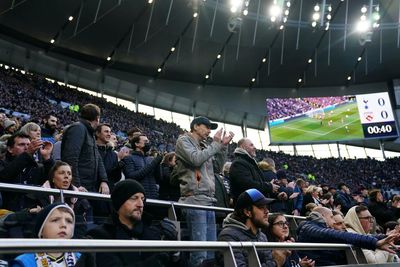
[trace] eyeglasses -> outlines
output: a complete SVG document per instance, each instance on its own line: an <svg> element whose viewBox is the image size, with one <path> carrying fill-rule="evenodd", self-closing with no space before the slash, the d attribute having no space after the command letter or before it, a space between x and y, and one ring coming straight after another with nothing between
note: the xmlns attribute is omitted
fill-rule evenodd
<svg viewBox="0 0 400 267"><path fill-rule="evenodd" d="M367 220L372 223L373 221L374 223L375 219L373 216L368 216L364 217L359 217L357 218Z"/></svg>
<svg viewBox="0 0 400 267"><path fill-rule="evenodd" d="M284 226L288 226L287 227L289 226L289 222L285 221L280 221L272 224L274 225L278 225L282 228L284 228Z"/></svg>

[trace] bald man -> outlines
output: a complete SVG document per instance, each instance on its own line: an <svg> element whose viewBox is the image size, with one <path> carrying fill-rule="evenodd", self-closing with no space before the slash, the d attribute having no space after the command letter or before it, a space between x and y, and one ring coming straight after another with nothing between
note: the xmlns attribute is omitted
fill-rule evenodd
<svg viewBox="0 0 400 267"><path fill-rule="evenodd" d="M315 207L307 218L307 220L300 224L297 230L298 238L298 242L321 243L339 243L350 244L362 248L374 250L378 248L392 253L396 253L389 247L395 245L392 243L400 239L400 234L396 233L397 234L388 235L386 238L379 240L374 236L370 235L364 235L342 231L338 231L333 228L335 222L333 213L330 209L323 207ZM344 251L334 250L321 250L319 251L299 251L300 256L302 257L306 256L315 260L315 265L319 266L340 265L347 264L346 257Z"/></svg>

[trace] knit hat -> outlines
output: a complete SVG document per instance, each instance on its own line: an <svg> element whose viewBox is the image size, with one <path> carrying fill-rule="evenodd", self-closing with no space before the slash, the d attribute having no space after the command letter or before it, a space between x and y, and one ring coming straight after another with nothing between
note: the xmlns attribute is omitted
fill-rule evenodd
<svg viewBox="0 0 400 267"><path fill-rule="evenodd" d="M134 180L128 179L129 180L124 180L117 183L116 183L111 195L111 198L113 206L116 211L120 210L119 209L130 197L139 192L144 194L145 196L145 191L142 185L138 182Z"/></svg>
<svg viewBox="0 0 400 267"><path fill-rule="evenodd" d="M267 198L258 190L253 188L247 190L240 194L238 198L236 203L235 210L240 210L246 208L247 208L253 205L258 206L263 206L272 203L275 199Z"/></svg>
<svg viewBox="0 0 400 267"><path fill-rule="evenodd" d="M74 212L69 206L64 203L57 202L59 203L54 203L47 206L41 210L38 214L36 218L34 232L34 236L36 236L39 238L41 238L43 230L44 225L53 211L59 208L63 208L68 209L73 216L73 223L75 226L75 216Z"/></svg>
<svg viewBox="0 0 400 267"><path fill-rule="evenodd" d="M16 124L13 120L8 119L3 122L4 129L6 129Z"/></svg>

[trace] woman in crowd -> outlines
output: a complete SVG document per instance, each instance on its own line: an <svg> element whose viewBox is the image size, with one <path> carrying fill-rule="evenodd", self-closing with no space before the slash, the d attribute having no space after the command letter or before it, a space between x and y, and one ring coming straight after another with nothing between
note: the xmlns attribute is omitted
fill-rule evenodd
<svg viewBox="0 0 400 267"><path fill-rule="evenodd" d="M55 202L65 202L70 208L74 210L77 215L77 224L75 228L75 237L83 237L86 231L85 215L87 210L89 210L90 206L89 202L85 199L79 199L75 197L69 197L62 200L60 199L58 194L56 195L50 195L37 199L36 206L44 207ZM68 163L61 161L56 161L56 162L49 172L49 179L41 187L48 188L52 188L56 189L69 190L79 192L78 188L72 185L72 172L71 167Z"/></svg>
<svg viewBox="0 0 400 267"><path fill-rule="evenodd" d="M175 152L170 152L166 154L165 155L160 166L161 175L160 176L160 181L159 198L163 200L165 200L178 201L178 200L180 196L179 185L175 186L171 185L170 180L171 173L173 169L176 164L176 157Z"/></svg>
<svg viewBox="0 0 400 267"><path fill-rule="evenodd" d="M32 140L40 140L41 138L41 129L39 125L33 122L28 122L23 126L21 127L20 132L24 134L29 136L31 139Z"/></svg>
<svg viewBox="0 0 400 267"><path fill-rule="evenodd" d="M351 232L366 235L371 233L374 226L375 220L371 214L366 206L362 205L351 207L344 218L347 232ZM362 249L362 251L366 259L368 264L375 264L393 262L394 260L394 255L386 251L378 249L374 250Z"/></svg>
<svg viewBox="0 0 400 267"><path fill-rule="evenodd" d="M317 206L321 204L321 202L319 198L320 191L323 189L314 185L310 185L306 190L306 192L303 199L303 204L301 214L302 216L306 216L307 211L308 211L306 207L308 205L306 204L313 203L317 205Z"/></svg>
<svg viewBox="0 0 400 267"><path fill-rule="evenodd" d="M266 230L266 234L269 242L294 242L294 239L289 236L289 223L285 217L282 213L275 213L269 215L268 220L269 224ZM291 251L291 255L287 257L285 264L284 263L283 267L312 267L316 264L312 259L306 259L308 257L300 258L296 251Z"/></svg>
<svg viewBox="0 0 400 267"><path fill-rule="evenodd" d="M53 203L40 211L36 219L35 228L35 237L46 239L70 239L73 237L75 220L75 216L73 210L68 205L61 203ZM63 267L70 267L75 266L80 256L80 253L76 253L68 252L64 253L60 252L49 253L43 252L38 253L27 253L19 256L9 264L12 267L48 267L52 266Z"/></svg>

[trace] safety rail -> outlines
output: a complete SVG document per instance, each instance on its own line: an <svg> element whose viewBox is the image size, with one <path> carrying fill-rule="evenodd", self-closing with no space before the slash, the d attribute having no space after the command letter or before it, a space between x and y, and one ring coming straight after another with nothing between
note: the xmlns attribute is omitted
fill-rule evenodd
<svg viewBox="0 0 400 267"><path fill-rule="evenodd" d="M90 192L80 192L71 190L67 190L50 188L45 188L37 186L32 186L16 184L4 183L0 183L0 193L2 189L3 190L17 192L28 193L45 194L47 195L58 194L62 200L66 197L79 197L89 199L111 201L110 195L106 195L98 193ZM177 220L177 216L174 208L186 209L184 208L208 210L212 211L230 213L234 210L230 208L226 208L211 206L206 206L190 204L181 203L172 201L159 200L155 199L146 199L146 204L157 206L161 206L169 208L170 219ZM302 216L286 215L284 216L293 219L305 220L305 217Z"/></svg>
<svg viewBox="0 0 400 267"><path fill-rule="evenodd" d="M219 251L223 254L225 267L237 267L233 251L236 249L247 250L249 266L261 266L258 256L257 250L287 249L294 250L345 250L348 264L359 264L351 245L343 244L309 243L262 242L230 242L180 241L152 241L130 240L102 240L74 239L70 240L58 239L0 239L0 253L50 252L64 252L68 251L87 252L127 252L131 251L150 252L165 252L188 251Z"/></svg>

